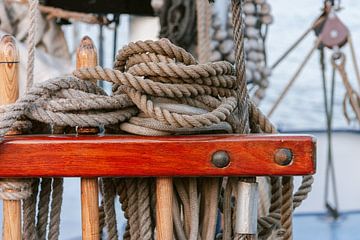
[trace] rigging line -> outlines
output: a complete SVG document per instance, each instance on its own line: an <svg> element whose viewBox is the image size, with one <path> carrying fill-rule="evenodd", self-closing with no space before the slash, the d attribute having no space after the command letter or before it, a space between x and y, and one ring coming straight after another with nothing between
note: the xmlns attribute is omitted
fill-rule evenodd
<svg viewBox="0 0 360 240"><path fill-rule="evenodd" d="M349 33L348 38L348 42L350 47L351 57L352 55L352 60L355 71L357 82L358 80L359 87L360 89L360 74L359 67L357 63L357 60L355 51L351 35Z"/></svg>
<svg viewBox="0 0 360 240"><path fill-rule="evenodd" d="M104 37L104 30L103 25L99 25L99 36L98 41L99 51L99 66L103 67L104 65L104 49L103 45ZM99 82L98 80L98 85L102 88L104 87L104 83L101 79Z"/></svg>
<svg viewBox="0 0 360 240"><path fill-rule="evenodd" d="M262 52L261 52L264 56L264 60L265 66L268 66L268 61L266 51L266 41L268 33L268 26L270 25L265 25L265 27L263 28L265 28L264 32L260 30L260 36L262 40Z"/></svg>
<svg viewBox="0 0 360 240"><path fill-rule="evenodd" d="M334 170L333 153L332 130L333 111L334 107L335 79L335 73L336 69L333 66L332 73L331 85L330 94L330 103L329 103L327 86L326 81L324 54L324 50L323 47L320 51L320 63L321 67L323 88L324 104L327 128L327 138L328 142L327 149L327 160L325 180L325 185L324 200L326 208L330 214L334 219L338 218L338 197L336 185L335 168ZM336 206L332 207L329 203L329 197L330 181L331 179L334 201Z"/></svg>
<svg viewBox="0 0 360 240"><path fill-rule="evenodd" d="M274 64L271 65L271 70L275 69L295 48L300 44L309 33L321 24L323 23L323 22L326 18L323 16L322 16L316 20L309 29L306 30L291 46L276 60Z"/></svg>
<svg viewBox="0 0 360 240"><path fill-rule="evenodd" d="M298 77L301 72L311 57L316 48L317 49L321 42L319 38L318 37L313 47L312 48L305 57L304 59L295 73L286 86L277 99L273 105L271 109L268 114L268 117L270 117L274 112L289 90L295 81Z"/></svg>
<svg viewBox="0 0 360 240"><path fill-rule="evenodd" d="M113 35L113 61L115 61L115 59L117 51L117 43L118 31L118 27L120 22L120 18L119 14L114 14L114 23L115 25Z"/></svg>

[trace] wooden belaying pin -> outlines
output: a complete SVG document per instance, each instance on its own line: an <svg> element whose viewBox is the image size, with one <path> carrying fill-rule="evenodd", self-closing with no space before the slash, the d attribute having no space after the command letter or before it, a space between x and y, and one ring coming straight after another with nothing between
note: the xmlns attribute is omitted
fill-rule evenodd
<svg viewBox="0 0 360 240"><path fill-rule="evenodd" d="M9 35L4 35L0 40L0 72L1 76L0 89L0 105L4 105L14 103L18 99L19 95L19 85L18 81L19 67L19 55L18 50L16 47L15 39Z"/></svg>
<svg viewBox="0 0 360 240"><path fill-rule="evenodd" d="M158 177L156 180L156 240L173 240L173 221L172 217L173 191L173 179L170 177Z"/></svg>
<svg viewBox="0 0 360 240"><path fill-rule="evenodd" d="M98 178L81 178L81 198L82 232L82 240L100 240L99 221L99 214L98 183ZM76 68L78 69L86 67L93 67L97 66L97 52L93 42L87 35L81 41L76 53ZM99 133L99 128L78 127L77 132L79 134L95 134Z"/></svg>
<svg viewBox="0 0 360 240"><path fill-rule="evenodd" d="M18 81L19 67L19 55L18 50L16 47L15 40L12 36L8 35L4 35L0 40L0 105L4 105L14 103L18 99L19 95L19 85ZM21 229L21 200L3 200L3 239L10 240L22 240ZM21 133L12 131L7 133L7 135L15 135Z"/></svg>

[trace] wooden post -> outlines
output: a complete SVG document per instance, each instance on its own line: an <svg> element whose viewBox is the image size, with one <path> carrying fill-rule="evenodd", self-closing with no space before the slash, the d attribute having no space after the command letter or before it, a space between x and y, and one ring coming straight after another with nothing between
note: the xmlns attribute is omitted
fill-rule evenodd
<svg viewBox="0 0 360 240"><path fill-rule="evenodd" d="M171 177L158 177L156 180L156 222L157 236L157 240L173 240L173 224L172 213L173 181Z"/></svg>
<svg viewBox="0 0 360 240"><path fill-rule="evenodd" d="M0 40L0 75L1 79L0 84L0 105L10 104L15 102L18 99L19 95L18 70L19 54L15 44L15 41L13 37L9 35L4 35Z"/></svg>
<svg viewBox="0 0 360 240"><path fill-rule="evenodd" d="M99 221L99 211L98 188L98 178L81 178L81 199L82 221L82 239L87 240L100 240ZM79 69L85 67L95 67L97 64L97 52L93 42L87 35L81 41L79 48L77 49L76 60L76 68ZM77 132L80 134L97 134L100 130L97 128L83 128L79 127Z"/></svg>
<svg viewBox="0 0 360 240"><path fill-rule="evenodd" d="M19 85L18 81L19 61L19 55L18 51L16 47L15 40L12 36L8 35L4 35L0 40L0 105L10 104L15 102L19 96ZM10 240L22 240L21 229L21 201L13 200L4 200L3 205L3 239ZM15 132L10 132L11 135L18 134Z"/></svg>

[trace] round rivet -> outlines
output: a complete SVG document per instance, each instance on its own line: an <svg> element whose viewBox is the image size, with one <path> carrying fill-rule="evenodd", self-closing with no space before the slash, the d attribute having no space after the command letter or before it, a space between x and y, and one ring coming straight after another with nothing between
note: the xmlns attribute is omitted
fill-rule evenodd
<svg viewBox="0 0 360 240"><path fill-rule="evenodd" d="M230 162L230 158L227 152L225 151L216 151L212 156L212 163L215 167L219 168L223 168L228 166Z"/></svg>
<svg viewBox="0 0 360 240"><path fill-rule="evenodd" d="M274 157L274 161L278 164L282 166L286 166L291 164L293 159L293 154L291 150L286 148L282 148L277 150Z"/></svg>

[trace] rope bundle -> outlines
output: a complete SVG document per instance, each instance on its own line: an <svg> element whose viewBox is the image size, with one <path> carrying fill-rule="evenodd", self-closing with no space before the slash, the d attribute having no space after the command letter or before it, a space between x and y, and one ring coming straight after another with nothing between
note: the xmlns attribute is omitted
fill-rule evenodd
<svg viewBox="0 0 360 240"><path fill-rule="evenodd" d="M114 69L103 69L99 67L83 69L73 72L77 77L88 80L103 79L115 83L114 90L114 95L125 93L138 108L140 113L119 126L121 130L135 134L148 135L191 134L209 132L232 132L237 120L233 113L237 105L236 97L236 77L232 65L222 62L198 64L192 56L181 48L175 46L165 39L157 41L150 41L131 43L120 50L117 56ZM175 179L174 206L175 235L180 239L195 239L200 236L205 239L214 239L217 215L218 195L220 184L219 179L215 180L214 187L207 187L206 182L202 183L200 179ZM156 197L153 190L155 185L154 179L119 179L111 180L107 179L103 184L104 189L116 188L128 223L123 239L152 239L154 235L155 218L154 212ZM103 190L103 207L105 214L105 221L110 239L118 239L117 230L113 226L115 219L114 194L107 194L107 190ZM200 210L198 199L208 202L209 208ZM202 192L198 189L197 185L202 186ZM202 215L205 219L200 219Z"/></svg>
<svg viewBox="0 0 360 240"><path fill-rule="evenodd" d="M239 122L237 111L238 103L235 97L244 91L237 88L237 80L232 65L224 62L197 64L194 58L184 50L172 44L166 39L150 41L131 43L119 51L114 69L105 69L98 67L81 69L74 72L75 77L66 77L51 79L30 89L26 95L14 104L1 109L0 124L0 134L3 135L14 126L17 121L41 122L58 126L99 126L118 125L118 129L132 133L146 135L160 135L207 132L235 132ZM154 217L155 195L153 179L102 179L103 210L104 224L111 239L117 239L114 199L119 194L125 216L129 219L125 239L151 239L154 235ZM219 200L220 179L214 179L213 187L208 187L207 182L192 177L191 179L175 179L174 216L176 235L179 239L193 239L201 235L205 239L213 239L216 220L216 211ZM280 180L275 177L272 186L272 195L269 215L259 220L260 227L268 236L278 226L280 217L281 193ZM39 222L35 231L35 210L38 183L32 182L32 196L26 195L24 214L24 234L30 234L43 229L47 222ZM276 132L272 125L253 103L244 101L240 104L248 106L249 125L253 132ZM61 207L62 182L55 182L54 178L52 185L52 199L56 199L51 207L50 218L53 239L57 239L60 207ZM82 80L103 79L115 83L113 96L108 96L91 81ZM298 206L310 190L310 185L295 195L294 206ZM45 192L40 208L38 219L45 219L39 215L48 213L48 202ZM199 204L199 200L206 202L208 209ZM233 194L228 188L225 199ZM46 191L46 182L43 178L42 187ZM229 212L225 203L224 213Z"/></svg>
<svg viewBox="0 0 360 240"><path fill-rule="evenodd" d="M2 135L15 126L32 128L30 124L18 124L40 122L57 126L75 126L90 127L115 125L120 130L143 135L161 135L212 132L276 132L275 128L248 98L245 81L245 70L243 48L243 38L241 34L242 19L233 17L236 52L237 76L231 64L224 62L198 64L190 54L166 40L131 43L119 51L114 69L92 68L76 70L73 75L84 80L92 80L103 79L114 83L114 95L110 97L90 81L83 81L73 77L57 78L36 86L29 90L27 95L13 105L0 109L0 134ZM232 225L232 207L231 200L237 191L232 186L236 179L211 179L211 183L198 178L175 179L174 204L173 213L176 239L214 239L220 188L225 185L223 208L225 224L223 239L241 239L245 237L233 232ZM118 239L114 202L115 196L119 195L128 222L123 239L152 239L154 235L155 217L154 208L156 201L154 180L150 178L140 179L119 179L103 178L101 182L102 201L101 212L101 225L106 227L108 239ZM45 226L49 225L48 239L57 239L59 235L59 228L62 192L62 179L43 179L41 185L40 200L36 227L35 218L39 182L35 179L31 185L32 194L24 202L24 239L35 239L37 235L45 238L47 230ZM291 239L291 216L292 208L298 206L311 189L312 177L305 177L302 186L292 199L292 184L286 184L281 188L281 178L271 178L271 197L268 215L259 219L259 238L264 239L279 231L280 219L286 228L283 235ZM240 1L233 1L233 16L241 16ZM49 204L50 184L52 188L51 195L51 210ZM50 212L50 223L44 216ZM23 199L13 195L14 199ZM291 183L291 179L285 183Z"/></svg>
<svg viewBox="0 0 360 240"><path fill-rule="evenodd" d="M149 131L147 135L167 135L173 133L182 133L192 129L197 132L208 131L215 124L215 130L231 131L231 126L226 123L226 119L235 120L230 117L236 106L235 78L233 67L229 64L224 62L197 64L194 58L182 49L173 45L166 38L156 42L151 41L132 43L125 47L119 52L115 66L115 70L98 67L78 70L73 73L77 77L88 80L101 79L107 80L117 84L114 88L116 94L125 93L138 108L141 112L139 116L131 118L128 123L121 124L121 129L136 134L141 134L143 130ZM141 128L136 130L135 125Z"/></svg>
<svg viewBox="0 0 360 240"><path fill-rule="evenodd" d="M113 124L124 121L137 113L136 108L130 106L133 105L125 95L121 95L114 98L108 96L98 87L94 83L80 80L73 77L64 77L51 79L43 83L37 85L30 89L28 93L14 104L0 108L1 115L0 118L0 134L4 135L17 121L25 118L57 126L71 126L92 127Z"/></svg>

